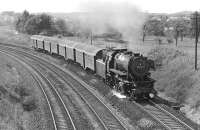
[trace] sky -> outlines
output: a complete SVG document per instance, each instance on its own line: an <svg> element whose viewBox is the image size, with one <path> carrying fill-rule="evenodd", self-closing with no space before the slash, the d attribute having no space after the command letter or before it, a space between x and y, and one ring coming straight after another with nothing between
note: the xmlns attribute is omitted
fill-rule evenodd
<svg viewBox="0 0 200 130"><path fill-rule="evenodd" d="M5 0L1 0L0 8L0 12L5 11L10 11L21 12L26 9L30 12L34 13L41 12L79 12L84 11L82 7L81 8L82 4L96 1L98 0ZM107 4L107 2L112 3L117 3L128 2L136 6L143 11L153 13L173 13L183 11L200 11L200 0L100 0L97 1L104 2Z"/></svg>

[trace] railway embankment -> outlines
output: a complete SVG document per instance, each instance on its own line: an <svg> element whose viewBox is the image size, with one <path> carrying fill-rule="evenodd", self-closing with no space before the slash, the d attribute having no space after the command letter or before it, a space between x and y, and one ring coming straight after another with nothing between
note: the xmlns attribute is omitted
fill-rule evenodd
<svg viewBox="0 0 200 130"><path fill-rule="evenodd" d="M33 129L37 130L38 129L42 129L46 130L50 128L48 124L48 118L49 118L46 105L45 102L42 97L42 94L38 88L37 89L37 84L30 74L30 73L26 71L26 69L17 62L11 58L10 58L2 53L0 55L0 111L0 115L1 119L0 124L0 128L1 130L10 129L19 129L23 130L26 129L28 130Z"/></svg>
<svg viewBox="0 0 200 130"><path fill-rule="evenodd" d="M198 70L194 71L194 58L192 55L181 52L175 48L157 47L153 49L148 53L148 56L155 60L157 70L151 74L156 79L155 88L159 91L160 95L168 100L170 100L178 102L184 105L181 109L182 112L186 114L187 117L199 124L200 124L200 86L199 88L200 80L200 71Z"/></svg>

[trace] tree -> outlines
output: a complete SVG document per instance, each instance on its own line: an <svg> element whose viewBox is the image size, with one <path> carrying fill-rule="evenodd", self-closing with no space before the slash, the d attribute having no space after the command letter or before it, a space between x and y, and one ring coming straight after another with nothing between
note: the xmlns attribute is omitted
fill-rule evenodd
<svg viewBox="0 0 200 130"><path fill-rule="evenodd" d="M64 37L64 35L68 35L70 32L69 33L69 28L68 28L66 23L65 20L61 19L59 19L55 21L55 28L57 31L57 33L62 34Z"/></svg>
<svg viewBox="0 0 200 130"><path fill-rule="evenodd" d="M151 19L147 21L145 25L146 25L147 31L148 34L158 36L164 36L164 27L165 27L163 22L161 20L157 19Z"/></svg>
<svg viewBox="0 0 200 130"><path fill-rule="evenodd" d="M38 26L41 31L50 30L52 29L53 22L52 17L46 14L43 14L39 15L39 22Z"/></svg>
<svg viewBox="0 0 200 130"><path fill-rule="evenodd" d="M31 34L39 34L40 32L39 26L38 26L40 22L40 20L39 16L35 16L33 17L28 20L27 21L25 25L25 27L26 33Z"/></svg>
<svg viewBox="0 0 200 130"><path fill-rule="evenodd" d="M30 15L28 11L25 10L22 14L23 15L19 16L17 22L16 20L16 25L15 26L17 31L25 33L23 32L25 32L25 28L24 27L26 22L29 18L33 16L34 15Z"/></svg>
<svg viewBox="0 0 200 130"><path fill-rule="evenodd" d="M53 29L53 25L54 23L51 17L52 16L50 16L46 14L40 14L42 15L37 15L32 17L26 21L24 28L25 28L25 32L29 34L38 34L43 33L43 35L50 35L55 34L56 31L54 27Z"/></svg>

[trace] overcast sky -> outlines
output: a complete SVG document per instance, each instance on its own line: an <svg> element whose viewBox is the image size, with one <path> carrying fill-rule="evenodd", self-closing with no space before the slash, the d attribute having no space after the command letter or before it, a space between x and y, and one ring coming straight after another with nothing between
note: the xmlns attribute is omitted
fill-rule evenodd
<svg viewBox="0 0 200 130"><path fill-rule="evenodd" d="M81 7L82 4L86 2L90 2L90 1L94 2L96 0L1 0L0 8L0 12L5 11L12 11L21 12L26 9L30 12L71 12L84 11ZM115 3L125 2L125 1L137 6L143 11L145 11L153 13L172 13L182 11L196 11L194 10L200 11L200 0L99 0L97 1L105 2L105 5L107 1Z"/></svg>

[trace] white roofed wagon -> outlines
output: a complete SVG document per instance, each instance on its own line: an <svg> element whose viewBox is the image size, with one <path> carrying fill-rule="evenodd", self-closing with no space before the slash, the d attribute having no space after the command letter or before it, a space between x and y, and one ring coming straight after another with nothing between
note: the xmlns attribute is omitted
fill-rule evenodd
<svg viewBox="0 0 200 130"><path fill-rule="evenodd" d="M66 58L66 45L67 43L63 40L58 40L59 48L58 52L59 50L59 55L64 56L62 57Z"/></svg>
<svg viewBox="0 0 200 130"><path fill-rule="evenodd" d="M70 60L76 61L75 53L74 46L78 44L80 44L72 41L66 41L67 45L66 43L66 58L68 59L72 59Z"/></svg>
<svg viewBox="0 0 200 130"><path fill-rule="evenodd" d="M102 51L103 49L95 47L95 46L87 44L81 43L79 44L78 44L74 46L76 53L76 62L80 63L83 67L84 68L88 68L94 71L96 71L96 59L99 59L97 58L102 56Z"/></svg>
<svg viewBox="0 0 200 130"><path fill-rule="evenodd" d="M33 35L34 36L31 36L32 41L33 39L33 45L35 49L44 49L44 37L39 35Z"/></svg>

